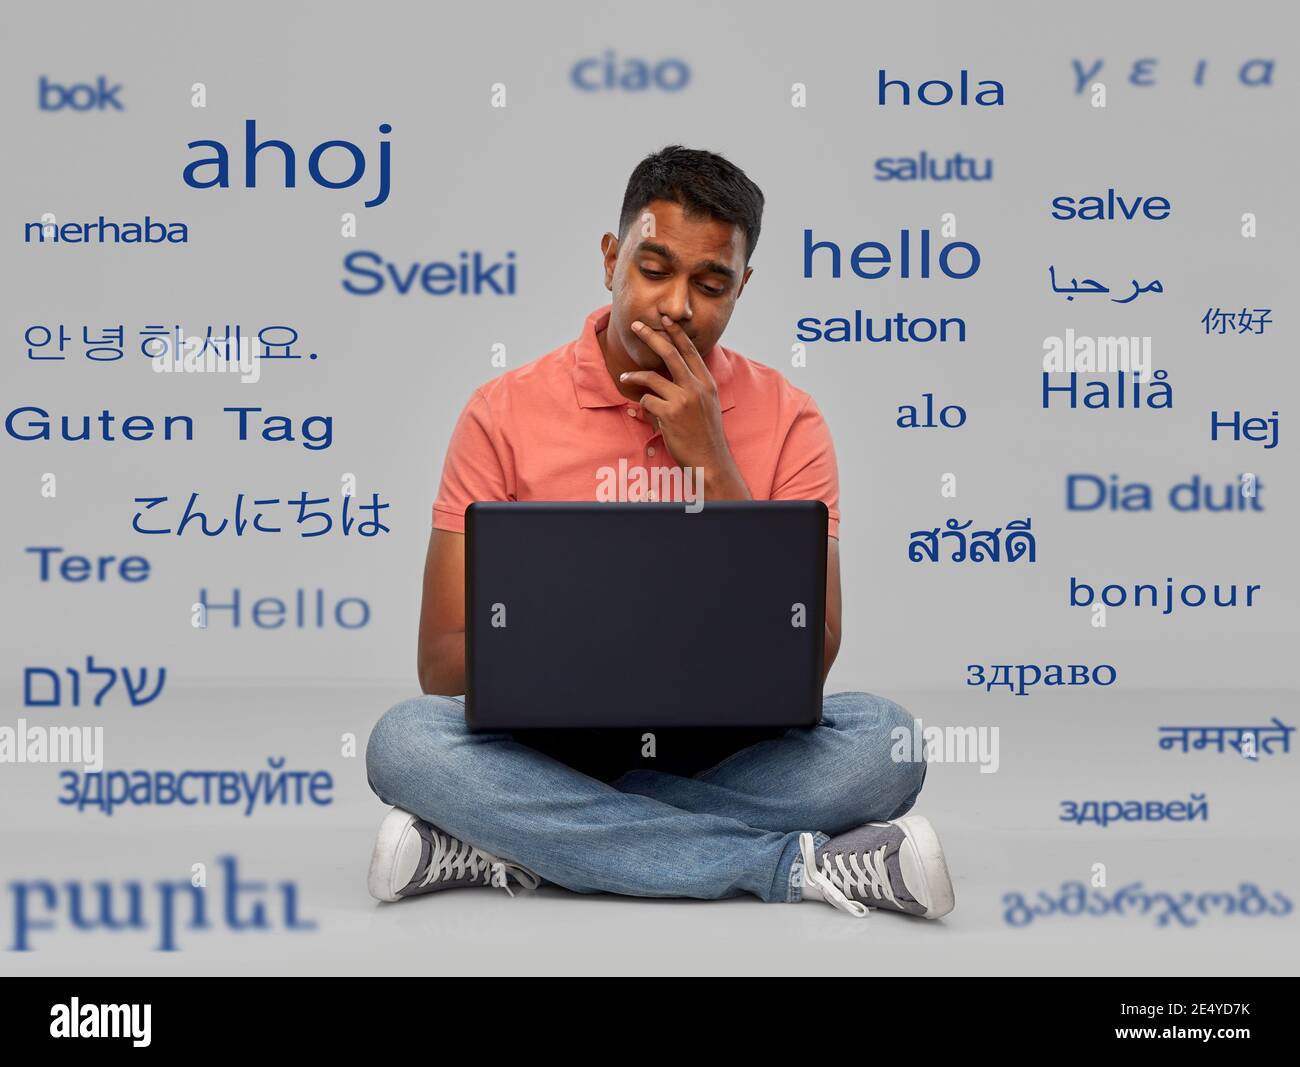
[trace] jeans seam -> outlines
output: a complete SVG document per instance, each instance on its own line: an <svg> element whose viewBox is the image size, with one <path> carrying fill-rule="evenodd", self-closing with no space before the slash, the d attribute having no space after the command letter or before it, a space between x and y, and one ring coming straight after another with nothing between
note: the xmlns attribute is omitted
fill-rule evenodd
<svg viewBox="0 0 1300 1067"><path fill-rule="evenodd" d="M793 860L787 880L787 893L786 902L791 903L801 902L804 882L803 875L804 868L801 848ZM823 832L817 831L814 835L814 853L829 841L829 836Z"/></svg>

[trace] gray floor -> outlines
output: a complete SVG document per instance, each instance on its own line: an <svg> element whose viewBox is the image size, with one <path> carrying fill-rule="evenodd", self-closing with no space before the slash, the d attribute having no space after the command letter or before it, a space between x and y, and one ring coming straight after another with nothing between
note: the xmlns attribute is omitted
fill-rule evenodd
<svg viewBox="0 0 1300 1067"><path fill-rule="evenodd" d="M1180 754L1159 751L1155 727L1167 724L1237 724L1296 719L1296 694L1069 691L1018 698L972 690L953 693L888 693L928 724L998 725L1001 769L982 775L974 765L933 765L916 811L928 815L940 832L956 885L957 909L934 923L878 912L859 922L823 904L771 905L748 899L708 902L578 896L553 887L512 899L499 891L470 890L380 906L365 894L365 871L373 833L386 809L367 791L362 760L340 757L340 734L354 732L362 754L367 731L384 708L409 693L400 689L255 687L168 690L167 709L104 713L110 764L118 768L262 770L267 756L285 756L288 769L329 770L338 782L331 807L270 808L247 817L237 808L122 808L111 816L60 806L56 766L7 766L0 778L0 856L5 881L143 881L146 916L157 916L154 882L187 879L193 863L208 863L211 886L219 855L235 854L242 880L297 883L301 915L316 922L314 931L284 932L274 896L270 931L178 930L179 952L158 952L156 918L148 932L75 931L62 901L52 930L32 930L33 951L0 955L3 971L19 974L676 974L1294 974L1299 945L1296 916L1217 916L1159 927L1153 915L1045 916L1017 929L1004 922L1003 894L1020 891L1028 898L1090 876L1093 863L1105 863L1110 891L1136 881L1152 892L1227 892L1245 881L1300 901L1295 751L1248 762L1212 752ZM1058 821L1061 800L1183 800L1196 791L1209 797L1209 822L1078 826ZM7 887L4 911L6 949L14 939L14 890ZM80 718L26 716L47 723L94 723L84 708Z"/></svg>

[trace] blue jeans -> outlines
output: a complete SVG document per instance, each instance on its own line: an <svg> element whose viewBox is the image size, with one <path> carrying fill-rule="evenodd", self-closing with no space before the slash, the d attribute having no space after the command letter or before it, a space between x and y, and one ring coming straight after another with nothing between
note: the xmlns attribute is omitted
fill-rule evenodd
<svg viewBox="0 0 1300 1067"><path fill-rule="evenodd" d="M822 723L746 747L692 778L646 769L631 770L610 783L593 778L502 733L471 734L465 725L463 697L421 696L398 703L381 718L370 735L366 757L369 786L384 802L405 809L475 847L528 868L543 879L579 893L605 892L648 897L724 898L750 893L766 901L798 901L802 894L800 832L813 832L818 848L831 836L867 822L897 818L910 810L923 785L927 763L893 761L891 730L913 728L913 717L899 705L871 694L851 692L825 696Z"/></svg>

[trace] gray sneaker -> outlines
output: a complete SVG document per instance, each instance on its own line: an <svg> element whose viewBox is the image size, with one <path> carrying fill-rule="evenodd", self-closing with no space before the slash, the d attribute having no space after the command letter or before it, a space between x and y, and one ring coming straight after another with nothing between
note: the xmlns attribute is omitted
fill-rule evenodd
<svg viewBox="0 0 1300 1067"><path fill-rule="evenodd" d="M859 918L866 915L868 908L882 908L933 919L948 914L954 907L953 886L936 832L926 817L909 815L894 821L869 823L832 838L819 849L814 847L814 834L802 833L800 839L804 899L822 900Z"/></svg>
<svg viewBox="0 0 1300 1067"><path fill-rule="evenodd" d="M510 896L509 878L527 889L536 889L541 879L528 869L472 847L405 810L394 807L381 824L369 867L368 886L371 895L380 901L394 901L415 895L451 888L492 886L506 889Z"/></svg>

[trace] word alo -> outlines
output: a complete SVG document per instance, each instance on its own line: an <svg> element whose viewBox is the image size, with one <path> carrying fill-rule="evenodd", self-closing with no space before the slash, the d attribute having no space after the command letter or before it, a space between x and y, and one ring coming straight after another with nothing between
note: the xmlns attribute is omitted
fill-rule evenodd
<svg viewBox="0 0 1300 1067"><path fill-rule="evenodd" d="M680 467L658 466L650 468L629 465L626 458L620 457L617 468L606 466L597 469L596 502L685 502L685 511L698 514L703 505L704 471L702 467Z"/></svg>

